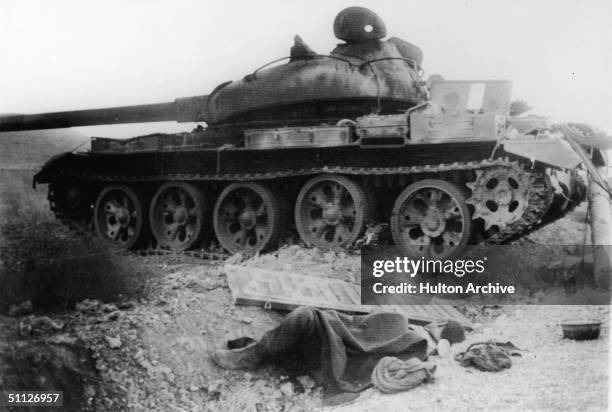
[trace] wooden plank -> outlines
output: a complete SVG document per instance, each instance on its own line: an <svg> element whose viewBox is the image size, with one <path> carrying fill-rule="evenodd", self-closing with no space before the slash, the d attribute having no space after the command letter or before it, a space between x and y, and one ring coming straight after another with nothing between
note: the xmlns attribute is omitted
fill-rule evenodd
<svg viewBox="0 0 612 412"><path fill-rule="evenodd" d="M404 300L396 299L393 305L360 305L360 285L343 281L339 279L305 275L261 268L252 268L235 265L225 265L224 268L233 297L235 305L242 305L263 306L271 309L286 310L291 310L299 306L310 306L322 309L331 309L345 312L366 314L375 311L388 311L402 313L412 321L419 324L425 324L433 321L453 319L470 328L472 323L462 314L450 305L431 305L427 304L430 299L425 296L413 296L414 305L406 305Z"/></svg>

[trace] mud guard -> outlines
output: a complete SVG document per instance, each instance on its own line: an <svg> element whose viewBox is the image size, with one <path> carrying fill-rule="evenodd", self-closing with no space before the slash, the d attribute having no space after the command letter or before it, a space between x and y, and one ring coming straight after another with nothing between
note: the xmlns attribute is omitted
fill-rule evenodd
<svg viewBox="0 0 612 412"><path fill-rule="evenodd" d="M49 183L52 175L66 163L74 154L70 152L66 152L54 156L49 159L42 167L40 171L33 176L33 188L35 189L37 183Z"/></svg>
<svg viewBox="0 0 612 412"><path fill-rule="evenodd" d="M528 159L533 162L537 161L555 167L566 169L573 169L581 163L582 159L576 153L568 142L559 138L552 138L539 140L531 139L515 139L504 141L503 144L504 151Z"/></svg>

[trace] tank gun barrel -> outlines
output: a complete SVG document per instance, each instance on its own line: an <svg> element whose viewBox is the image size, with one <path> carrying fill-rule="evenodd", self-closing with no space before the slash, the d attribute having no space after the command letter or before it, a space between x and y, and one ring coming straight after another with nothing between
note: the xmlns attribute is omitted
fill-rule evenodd
<svg viewBox="0 0 612 412"><path fill-rule="evenodd" d="M208 96L194 96L196 97L179 98L172 102L85 110L68 111L34 114L0 115L0 132L63 128L85 126L168 121L187 122L193 122L206 121L205 109Z"/></svg>

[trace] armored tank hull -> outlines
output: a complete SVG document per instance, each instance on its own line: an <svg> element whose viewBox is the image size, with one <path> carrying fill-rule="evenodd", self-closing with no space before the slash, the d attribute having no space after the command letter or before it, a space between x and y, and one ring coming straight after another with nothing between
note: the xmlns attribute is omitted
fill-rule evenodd
<svg viewBox="0 0 612 412"><path fill-rule="evenodd" d="M123 140L93 138L91 152L63 154L50 160L34 178L35 183L48 183L50 207L59 219L92 229L111 249L159 248L179 251L217 244L229 252L256 252L277 248L291 231L305 244L322 248L350 247L360 243L365 231L388 223L393 241L404 255L446 257L458 255L467 244L477 242L502 242L521 235L542 222L555 220L584 198L584 183L580 180L581 160L556 130L543 127L517 132L518 119L509 118L510 84L505 81L421 81L422 52L417 47L398 39L381 40L387 35L382 21L370 11L351 7L339 14L333 27L337 37L344 41L329 55L317 55L297 37L287 64L258 69L240 80L219 85L210 95L182 99L162 104L0 118L0 131L151 121L205 121L208 125L180 135L156 134Z"/></svg>
<svg viewBox="0 0 612 412"><path fill-rule="evenodd" d="M193 144L164 146L163 139L170 136L155 135L142 138L136 147L112 147L112 143L123 146L129 142L95 139L91 153L68 153L50 161L35 177L36 183L49 183L51 208L59 218L89 226L112 248L127 249L156 247L183 250L217 242L230 252L270 250L281 244L288 229L297 232L304 243L323 248L347 247L355 244L367 228L378 222L388 222L395 242L403 253L410 255L447 257L460 253L464 246L473 241L501 242L521 234L543 222L554 220L583 198L584 190L576 173L529 160L500 148L496 140L464 140L397 144L396 137L378 136L384 146L365 144L364 138L342 145L324 146L299 142L294 146L255 148L246 147L202 148ZM321 133L318 128L301 128L290 136L296 139L302 135ZM156 149L145 147L152 141ZM559 199L555 205L555 189Z"/></svg>

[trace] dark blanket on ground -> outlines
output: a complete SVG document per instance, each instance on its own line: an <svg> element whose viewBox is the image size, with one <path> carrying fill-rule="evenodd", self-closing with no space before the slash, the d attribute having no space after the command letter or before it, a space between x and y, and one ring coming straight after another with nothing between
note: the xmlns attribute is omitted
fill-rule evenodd
<svg viewBox="0 0 612 412"><path fill-rule="evenodd" d="M266 333L257 344L265 356L275 359L284 354L290 353L297 354L308 364L310 369L318 369L326 389L332 393L345 392L359 392L371 386L371 373L381 357L392 356L404 360L414 357L424 360L432 343L431 337L422 327L409 324L408 319L399 313L379 313L353 316L330 310L320 310L307 307L299 307L290 313L283 321L280 326Z"/></svg>

